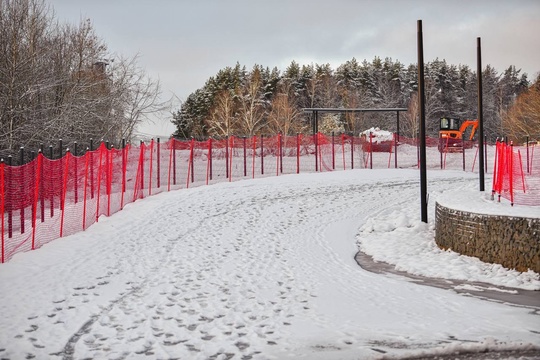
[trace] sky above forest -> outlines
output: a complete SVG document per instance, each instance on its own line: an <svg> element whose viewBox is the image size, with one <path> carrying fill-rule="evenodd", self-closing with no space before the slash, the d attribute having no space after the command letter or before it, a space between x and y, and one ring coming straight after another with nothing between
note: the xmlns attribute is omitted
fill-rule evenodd
<svg viewBox="0 0 540 360"><path fill-rule="evenodd" d="M526 73L531 80L540 72L539 22L540 2L536 0L456 0L452 1L402 0L278 0L274 1L248 0L206 0L202 1L176 0L108 0L46 0L54 9L58 20L74 24L85 18L91 19L98 35L105 41L111 54L129 57L139 53L139 64L151 77L160 79L164 98L174 97L183 102L189 94L202 87L208 78L227 66L234 66L237 62L249 69L258 64L283 71L293 60L301 65L314 63L321 64L329 63L334 69L352 58L371 61L376 56L397 60L406 65L417 62L417 21L422 20L423 30L424 60L444 59L451 64L465 64L476 70L477 38L481 37L483 66L490 65L500 72L512 65ZM141 131L156 135L169 135L174 129L168 120L143 127Z"/></svg>

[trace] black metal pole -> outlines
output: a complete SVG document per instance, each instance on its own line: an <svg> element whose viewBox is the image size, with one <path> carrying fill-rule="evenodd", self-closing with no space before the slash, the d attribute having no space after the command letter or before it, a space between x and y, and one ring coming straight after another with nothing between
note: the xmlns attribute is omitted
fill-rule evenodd
<svg viewBox="0 0 540 360"><path fill-rule="evenodd" d="M77 159L78 151L78 144L76 140L74 143L74 169L74 202L78 204L78 157Z"/></svg>
<svg viewBox="0 0 540 360"><path fill-rule="evenodd" d="M394 139L394 151L395 167L397 170L398 166L398 157L397 148L399 140L400 132L400 122L399 111L396 111L396 121L397 123L396 136Z"/></svg>
<svg viewBox="0 0 540 360"><path fill-rule="evenodd" d="M426 223L428 222L427 205L427 177L426 154L426 138L425 125L426 121L425 116L425 95L424 72L423 43L422 20L418 20L417 24L418 32L417 37L418 35L418 73L419 95L420 125L420 167L421 213L421 221Z"/></svg>
<svg viewBox="0 0 540 360"><path fill-rule="evenodd" d="M351 133L351 169L354 169L354 133Z"/></svg>
<svg viewBox="0 0 540 360"><path fill-rule="evenodd" d="M13 169L12 167L13 163L13 159L11 155L8 155L8 159L7 163L9 171L6 171L7 182L7 189L5 190L6 194L6 205L8 217L8 237L12 239L13 233L13 213L12 190L12 177Z"/></svg>
<svg viewBox="0 0 540 360"><path fill-rule="evenodd" d="M25 204L24 202L21 206L20 211L20 229L21 235L25 233ZM21 180L20 184L24 187L25 179L25 167L21 167ZM22 166L24 163L24 147L20 147L20 165Z"/></svg>
<svg viewBox="0 0 540 360"><path fill-rule="evenodd" d="M479 132L478 136L479 138L479 149L482 150L483 148L484 135L483 124L483 99L482 76L482 71L481 48L481 39L479 36L477 39L477 68L478 90L478 110ZM484 155L482 151L479 151L479 173L480 191L485 191L484 168Z"/></svg>
<svg viewBox="0 0 540 360"><path fill-rule="evenodd" d="M246 136L243 136L243 160L244 173L244 177L247 176L247 157L246 140Z"/></svg>
<svg viewBox="0 0 540 360"><path fill-rule="evenodd" d="M438 148L440 149L439 154L440 152L440 168L442 171L443 167L443 151L444 153L447 149L446 148L444 140L439 133L439 143ZM445 149L446 149L446 150L442 150Z"/></svg>
<svg viewBox="0 0 540 360"><path fill-rule="evenodd" d="M39 154L38 152L38 157L41 157L40 176L40 210L41 222L45 222L45 207L44 186L44 175L43 164L45 157L44 158L43 148L43 144L41 144Z"/></svg>
<svg viewBox="0 0 540 360"><path fill-rule="evenodd" d="M209 176L209 180L212 180L213 176L213 159L212 155L213 147L212 149L213 143L212 138L209 138ZM173 160L175 159L174 157Z"/></svg>
<svg viewBox="0 0 540 360"><path fill-rule="evenodd" d="M463 171L467 170L466 169L466 157L465 150L466 152L465 145L465 140L462 136L462 163Z"/></svg>
<svg viewBox="0 0 540 360"><path fill-rule="evenodd" d="M226 179L229 179L229 138L227 135L225 145L225 159L226 175Z"/></svg>
<svg viewBox="0 0 540 360"><path fill-rule="evenodd" d="M282 135L280 132L278 137L279 141L279 145L278 143L279 149L279 160L280 172L282 175L283 171L283 142Z"/></svg>
<svg viewBox="0 0 540 360"><path fill-rule="evenodd" d="M172 138L173 148L173 185L176 185L176 139ZM210 180L211 178L211 172L210 174ZM211 162L211 158L210 156L210 160ZM211 139L210 140L211 142Z"/></svg>
<svg viewBox="0 0 540 360"><path fill-rule="evenodd" d="M332 133L332 169L335 170L335 151L334 147L335 143L335 136L333 131Z"/></svg>
<svg viewBox="0 0 540 360"><path fill-rule="evenodd" d="M161 183L161 179L160 175L161 171L160 166L160 139L158 136L157 141L157 152L156 156L157 160L157 188L159 189L161 186L160 181Z"/></svg>
<svg viewBox="0 0 540 360"><path fill-rule="evenodd" d="M264 175L264 137L261 133L260 139L261 149L261 175Z"/></svg>
<svg viewBox="0 0 540 360"><path fill-rule="evenodd" d="M122 140L122 192L125 193L126 189L126 141L124 137Z"/></svg>
<svg viewBox="0 0 540 360"><path fill-rule="evenodd" d="M315 132L313 135L314 144L315 150L315 172L318 172L318 160L319 162L318 155L318 134Z"/></svg>

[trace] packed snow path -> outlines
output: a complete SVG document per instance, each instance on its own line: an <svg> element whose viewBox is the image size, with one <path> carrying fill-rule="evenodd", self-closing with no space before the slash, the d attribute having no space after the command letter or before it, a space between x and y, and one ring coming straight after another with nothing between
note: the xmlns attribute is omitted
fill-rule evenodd
<svg viewBox="0 0 540 360"><path fill-rule="evenodd" d="M350 172L286 176L279 178L221 184L157 195L135 203L110 218L104 218L85 232L56 241L34 252L19 255L0 268L0 314L3 323L0 333L0 358L117 359L263 359L304 358L308 359L365 358L418 354L434 350L440 353L462 348L523 348L540 344L540 318L537 311L489 302L364 271L354 261L360 228L375 216L398 224L417 223L418 203L418 172L405 170L372 171L360 170ZM433 194L477 182L475 175L460 172L430 173L430 190Z"/></svg>

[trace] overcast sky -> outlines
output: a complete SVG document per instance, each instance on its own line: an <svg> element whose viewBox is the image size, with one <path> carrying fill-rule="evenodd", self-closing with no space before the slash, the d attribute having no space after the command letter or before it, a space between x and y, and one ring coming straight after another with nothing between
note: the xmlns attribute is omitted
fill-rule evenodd
<svg viewBox="0 0 540 360"><path fill-rule="evenodd" d="M423 21L424 58L426 62L439 58L456 65L465 64L476 70L477 37L481 37L483 66L490 64L500 72L512 64L527 73L531 79L540 72L540 1L534 0L271 0L47 0L53 6L59 21L77 24L81 18L90 18L98 35L103 38L110 52L127 56L140 55L139 63L151 76L160 80L165 97L175 96L184 101L189 94L202 87L207 79L225 66L233 66L238 62L249 69L255 64L283 70L294 60L300 64L329 63L334 68L354 57L359 61L389 57L408 65L417 61L417 20ZM140 130L156 135L169 135L174 129L167 119L151 126L147 125Z"/></svg>

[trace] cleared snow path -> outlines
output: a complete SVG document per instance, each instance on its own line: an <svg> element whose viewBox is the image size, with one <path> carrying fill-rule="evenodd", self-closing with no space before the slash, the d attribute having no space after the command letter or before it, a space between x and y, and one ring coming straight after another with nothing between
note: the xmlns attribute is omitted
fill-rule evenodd
<svg viewBox="0 0 540 360"><path fill-rule="evenodd" d="M540 317L527 309L512 307L458 295L450 291L426 287L364 271L355 262L357 236L362 226L375 214L379 217L395 217L399 227L401 210L418 207L418 171L376 171L361 170L342 173L308 174L216 185L157 195L135 203L110 218L103 218L86 232L56 241L34 252L18 255L10 262L0 267L0 314L3 324L0 333L0 358L125 359L268 359L301 358L309 359L374 358L383 354L392 356L418 354L423 351L466 348L526 348L540 344ZM469 184L477 180L472 176L457 172L452 175L438 173L430 178L430 191L442 191L455 184Z"/></svg>

